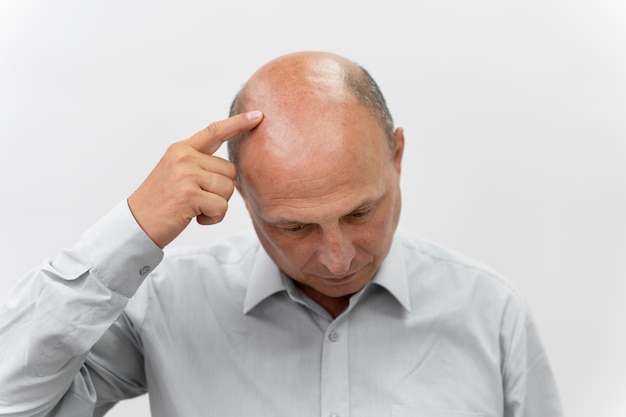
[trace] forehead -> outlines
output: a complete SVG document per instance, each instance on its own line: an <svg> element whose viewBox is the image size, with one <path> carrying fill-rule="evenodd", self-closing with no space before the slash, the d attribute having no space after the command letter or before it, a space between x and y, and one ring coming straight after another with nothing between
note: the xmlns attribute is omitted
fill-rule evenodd
<svg viewBox="0 0 626 417"><path fill-rule="evenodd" d="M353 175L349 172L339 170L318 178L286 177L278 176L267 182L268 177L257 177L248 185L246 197L248 201L250 210L257 216L270 223L322 223L340 218L360 208L375 204L384 197L388 188L387 176L372 170L363 171L363 175Z"/></svg>
<svg viewBox="0 0 626 417"><path fill-rule="evenodd" d="M368 153L377 154L383 148L389 149L386 134L379 122L353 95L334 91L308 89L298 95L293 92L278 94L270 99L264 100L257 96L252 107L260 109L264 112L264 118L260 125L243 140L240 150L243 169L257 170L256 164L265 161L271 161L283 168L295 168L305 166L315 161L314 167L327 168L318 164L325 161L334 162L347 156L350 161L362 156L371 157Z"/></svg>
<svg viewBox="0 0 626 417"><path fill-rule="evenodd" d="M347 102L329 103L326 108L311 112L296 109L290 112L274 113L265 111L265 121L242 143L239 168L258 211L262 211L267 215L280 213L281 217L294 210L301 214L309 210L325 211L339 214L377 197L384 191L385 170L393 165L385 135L381 127L371 116L370 112L355 101Z"/></svg>

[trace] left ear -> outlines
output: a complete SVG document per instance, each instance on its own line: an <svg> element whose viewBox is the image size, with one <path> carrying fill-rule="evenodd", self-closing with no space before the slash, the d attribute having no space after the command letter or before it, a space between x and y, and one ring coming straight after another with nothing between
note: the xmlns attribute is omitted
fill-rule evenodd
<svg viewBox="0 0 626 417"><path fill-rule="evenodd" d="M401 172L401 166L404 149L404 142L405 142L403 129L399 127L394 132L394 142L395 144L394 149L394 153L393 157L395 166L399 175Z"/></svg>

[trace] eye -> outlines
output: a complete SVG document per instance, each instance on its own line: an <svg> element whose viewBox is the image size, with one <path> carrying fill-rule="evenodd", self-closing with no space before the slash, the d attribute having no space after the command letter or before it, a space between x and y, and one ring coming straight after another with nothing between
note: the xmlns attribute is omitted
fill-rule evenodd
<svg viewBox="0 0 626 417"><path fill-rule="evenodd" d="M284 225L280 226L280 229L284 232L292 234L298 233L306 228L306 225L302 224L294 224L290 225Z"/></svg>
<svg viewBox="0 0 626 417"><path fill-rule="evenodd" d="M360 209L353 212L349 215L353 218L360 219L358 218L363 218L367 216L372 213L373 209L371 208L368 208L364 209Z"/></svg>

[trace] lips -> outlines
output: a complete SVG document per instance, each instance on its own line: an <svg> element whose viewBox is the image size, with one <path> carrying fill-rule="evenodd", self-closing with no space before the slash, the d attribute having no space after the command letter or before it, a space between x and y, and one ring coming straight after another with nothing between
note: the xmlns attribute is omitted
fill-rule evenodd
<svg viewBox="0 0 626 417"><path fill-rule="evenodd" d="M332 275L316 275L314 276L318 278L328 282L332 282L334 284L340 284L346 282L350 280L356 275L358 271L356 271L345 275L338 276Z"/></svg>
<svg viewBox="0 0 626 417"><path fill-rule="evenodd" d="M370 259L369 262L359 262L355 268L354 262L351 269L348 273L339 275L331 274L328 270L314 271L316 270L305 271L306 274L311 282L318 281L322 281L330 285L340 285L351 281L359 276L359 274L369 269L368 266L372 264Z"/></svg>

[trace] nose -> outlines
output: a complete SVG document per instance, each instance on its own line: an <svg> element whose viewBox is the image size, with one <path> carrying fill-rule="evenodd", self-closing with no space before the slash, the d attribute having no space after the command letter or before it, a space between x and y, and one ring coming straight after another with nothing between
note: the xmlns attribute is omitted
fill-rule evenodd
<svg viewBox="0 0 626 417"><path fill-rule="evenodd" d="M340 225L336 225L322 230L322 244L318 251L318 260L327 268L329 272L335 275L341 275L349 272L352 261L357 253L351 238L342 230Z"/></svg>

